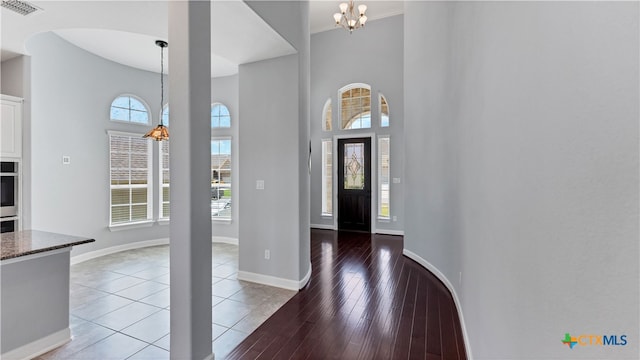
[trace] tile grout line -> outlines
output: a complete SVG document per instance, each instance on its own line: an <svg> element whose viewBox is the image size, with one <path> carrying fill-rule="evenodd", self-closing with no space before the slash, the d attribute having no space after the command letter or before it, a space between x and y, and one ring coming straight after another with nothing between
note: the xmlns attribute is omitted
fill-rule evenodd
<svg viewBox="0 0 640 360"><path fill-rule="evenodd" d="M95 341L91 337L87 343L76 349L70 346L69 354L62 353L67 358L86 350L118 334L140 343L143 347L134 353L125 357L129 358L152 347L170 353L167 349L157 343L168 336L170 332L150 342L124 332L137 324L142 323L164 311L170 311L170 305L163 307L143 301L170 288L170 284L160 281L170 273L165 273L149 279L149 275L143 273L158 268L169 269L161 259L168 257L168 252L160 251L155 253L143 252L145 260L149 259L149 265L137 271L124 270L114 269L119 263L122 267L135 266L130 259L135 256L111 256L97 259L99 265L91 269L91 264L86 262L81 266L71 268L71 286L78 290L77 299L81 300L87 295L91 300L80 302L69 311L69 315L79 324L74 327L86 324L103 330L109 334ZM252 284L237 279L238 271L237 267L238 257L226 249L220 252L224 260L219 263L214 260L212 270L212 282L215 275L224 274L217 282L228 281L239 285L228 285L232 291L224 291L225 296L215 295L215 284L212 283L212 296L219 296L222 300L217 305L224 303L242 307L248 313L241 317L230 326L214 323L216 318L212 317L212 344L231 333L237 334L228 339L237 345L237 338L245 338L251 334L235 326L253 317L260 317L259 323L264 322L296 293L289 294L265 291L262 300L255 303L248 299L232 298L245 289L254 288ZM97 320L131 305L142 306L152 312L130 324L123 327L100 324ZM106 305L113 297L106 299L110 294L127 302L93 318L87 319L90 315L79 315L79 310L102 298ZM136 299L139 295L132 295L136 298L127 297L121 293L138 286L143 286L140 292L144 297ZM118 281L130 286L108 290L109 284ZM225 331L213 333L214 325ZM47 354L43 354L37 359L48 360ZM260 324L249 325L253 332ZM151 285L151 290L144 289L144 284ZM141 248L126 252L134 254ZM155 284L163 285L163 288L154 288ZM273 288L267 287L254 287L264 290ZM222 266L219 274L214 270ZM273 309L273 303L279 303L277 307ZM212 256L215 256L216 251L212 251ZM78 337L83 334L73 334ZM113 324L121 320L114 320ZM239 286L234 291L234 286ZM94 299L91 297L100 295Z"/></svg>

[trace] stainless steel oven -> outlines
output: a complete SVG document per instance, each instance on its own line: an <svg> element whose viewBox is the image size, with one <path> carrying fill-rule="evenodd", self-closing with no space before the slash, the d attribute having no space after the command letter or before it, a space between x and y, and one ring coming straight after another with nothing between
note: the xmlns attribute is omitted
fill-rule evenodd
<svg viewBox="0 0 640 360"><path fill-rule="evenodd" d="M18 162L10 162L2 161L0 164L0 217L4 218L7 217L16 217L18 213Z"/></svg>
<svg viewBox="0 0 640 360"><path fill-rule="evenodd" d="M0 233L2 233L18 231L18 221L17 217L2 217L4 218L0 218Z"/></svg>

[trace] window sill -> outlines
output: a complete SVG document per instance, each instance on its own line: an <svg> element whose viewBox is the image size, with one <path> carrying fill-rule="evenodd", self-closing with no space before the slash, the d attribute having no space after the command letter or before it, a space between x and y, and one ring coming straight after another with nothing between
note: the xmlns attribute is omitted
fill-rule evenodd
<svg viewBox="0 0 640 360"><path fill-rule="evenodd" d="M377 220L382 223L389 223L391 222L389 217L378 217Z"/></svg>
<svg viewBox="0 0 640 360"><path fill-rule="evenodd" d="M226 224L230 224L232 223L232 219L228 218L224 218L212 217L212 223Z"/></svg>
<svg viewBox="0 0 640 360"><path fill-rule="evenodd" d="M148 221L144 221L132 223L125 223L121 224L111 225L108 227L110 231L115 232L113 231L118 231L134 229L138 228L151 227L153 224L153 220L146 220Z"/></svg>
<svg viewBox="0 0 640 360"><path fill-rule="evenodd" d="M212 218L212 222L215 223L223 223L228 224L232 223L232 219L216 218ZM170 224L170 220L168 219L160 219L156 221L158 225L163 226L169 225Z"/></svg>
<svg viewBox="0 0 640 360"><path fill-rule="evenodd" d="M321 214L322 218L326 218L330 219L333 218L333 215L328 213L323 213Z"/></svg>

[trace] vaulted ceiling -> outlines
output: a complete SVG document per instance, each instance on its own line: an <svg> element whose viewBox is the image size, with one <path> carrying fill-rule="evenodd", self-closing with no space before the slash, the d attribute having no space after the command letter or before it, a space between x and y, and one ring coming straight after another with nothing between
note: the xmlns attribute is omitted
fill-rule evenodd
<svg viewBox="0 0 640 360"><path fill-rule="evenodd" d="M21 54L29 54L28 39L39 33L51 31L77 46L97 55L119 63L150 71L159 72L158 50L154 40L168 38L168 18L167 1L93 1L41 1L28 1L40 9L25 16L1 7L1 60L6 60ZM257 61L295 53L295 49L267 24L241 0L212 1L212 11L212 76L222 76L236 73L239 64ZM334 28L332 16L341 1L315 0L310 2L310 27L312 33ZM370 20L402 13L403 1L370 1L366 2L369 7L367 14Z"/></svg>

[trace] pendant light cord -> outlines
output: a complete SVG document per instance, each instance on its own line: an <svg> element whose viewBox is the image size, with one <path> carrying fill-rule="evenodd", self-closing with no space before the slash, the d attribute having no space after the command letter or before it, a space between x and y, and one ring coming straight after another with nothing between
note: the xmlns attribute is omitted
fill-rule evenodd
<svg viewBox="0 0 640 360"><path fill-rule="evenodd" d="M163 125L163 118L164 108L163 104L164 100L163 98L164 92L164 77L163 73L164 63L164 55L163 57L164 48L165 47L161 46L161 73L160 71L161 77L161 108L160 125Z"/></svg>

